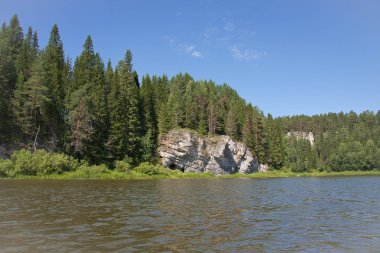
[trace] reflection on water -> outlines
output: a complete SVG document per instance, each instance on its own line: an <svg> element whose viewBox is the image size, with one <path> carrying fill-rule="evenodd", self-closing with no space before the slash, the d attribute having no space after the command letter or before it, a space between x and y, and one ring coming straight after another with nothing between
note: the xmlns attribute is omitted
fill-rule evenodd
<svg viewBox="0 0 380 253"><path fill-rule="evenodd" d="M249 179L165 180L139 180L117 181L94 180L0 180L0 252L7 252L377 252L380 247L380 177L336 177L332 178Z"/></svg>

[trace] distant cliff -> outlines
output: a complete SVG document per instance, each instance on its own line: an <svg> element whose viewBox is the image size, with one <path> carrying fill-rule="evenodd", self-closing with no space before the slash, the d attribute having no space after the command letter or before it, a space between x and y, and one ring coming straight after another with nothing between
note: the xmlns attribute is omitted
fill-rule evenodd
<svg viewBox="0 0 380 253"><path fill-rule="evenodd" d="M221 175L225 174L238 173L248 174L262 170L267 170L267 166L259 165L256 157L250 151L245 144L238 142L234 142L230 137L225 135L208 137L202 137L191 131L181 129L171 131L161 139L158 151L164 166L174 169L178 169L187 172L210 172L216 175Z"/></svg>
<svg viewBox="0 0 380 253"><path fill-rule="evenodd" d="M310 142L311 146L314 146L315 142L315 140L313 132L304 132L296 131L294 132L288 132L286 136L287 138L294 137L298 140L302 139L306 140Z"/></svg>

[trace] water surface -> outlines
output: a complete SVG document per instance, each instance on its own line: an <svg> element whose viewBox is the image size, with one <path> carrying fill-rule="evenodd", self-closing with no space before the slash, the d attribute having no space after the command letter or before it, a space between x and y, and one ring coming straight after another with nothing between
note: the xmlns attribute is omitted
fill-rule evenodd
<svg viewBox="0 0 380 253"><path fill-rule="evenodd" d="M253 179L139 180L112 181L104 180L0 180L0 252L380 252L380 177L322 177L312 178Z"/></svg>

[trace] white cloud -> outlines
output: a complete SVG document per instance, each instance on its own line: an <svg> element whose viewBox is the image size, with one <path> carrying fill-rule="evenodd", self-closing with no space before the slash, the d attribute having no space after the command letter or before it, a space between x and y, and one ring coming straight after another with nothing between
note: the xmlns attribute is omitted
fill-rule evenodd
<svg viewBox="0 0 380 253"><path fill-rule="evenodd" d="M203 57L203 55L198 49L197 51L194 45L183 44L181 44L177 46L177 50L175 50L181 54L184 53L190 55L190 56L195 58L199 58Z"/></svg>
<svg viewBox="0 0 380 253"><path fill-rule="evenodd" d="M255 50L247 49L238 45L232 45L234 46L230 47L230 52L233 58L237 60L258 60L262 58L267 53Z"/></svg>
<svg viewBox="0 0 380 253"><path fill-rule="evenodd" d="M199 58L203 56L201 52L194 50L191 54L192 57Z"/></svg>

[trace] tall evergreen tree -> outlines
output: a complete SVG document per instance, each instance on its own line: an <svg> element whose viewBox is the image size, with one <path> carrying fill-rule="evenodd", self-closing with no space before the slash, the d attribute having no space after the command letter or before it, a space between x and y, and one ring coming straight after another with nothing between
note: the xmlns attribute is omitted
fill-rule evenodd
<svg viewBox="0 0 380 253"><path fill-rule="evenodd" d="M256 142L256 133L253 120L254 109L252 105L249 103L247 106L245 113L246 113L245 117L245 121L243 129L243 141L252 152L255 152Z"/></svg>
<svg viewBox="0 0 380 253"><path fill-rule="evenodd" d="M49 124L46 128L46 130L52 143L56 145L62 145L63 140L65 111L64 104L65 95L67 88L64 87L65 81L65 64L63 48L63 44L60 37L58 26L54 25L52 28L47 46L43 52L44 78L44 82L49 90L49 96L51 100L51 105L48 109L49 118L50 118ZM35 47L36 41L34 40L33 44Z"/></svg>
<svg viewBox="0 0 380 253"><path fill-rule="evenodd" d="M157 113L155 107L155 97L154 88L149 75L146 75L142 80L141 93L141 97L143 101L144 109L145 134L143 140L143 148L144 152L143 156L144 160L150 160L154 159L157 146L158 130L157 123L158 125L157 117Z"/></svg>
<svg viewBox="0 0 380 253"><path fill-rule="evenodd" d="M14 112L17 125L21 128L28 142L35 140L42 126L45 125L48 120L47 109L51 101L48 96L48 90L43 81L43 69L41 60L38 57L34 62L31 69L31 77L25 82L22 74L19 75L19 79L12 102Z"/></svg>
<svg viewBox="0 0 380 253"><path fill-rule="evenodd" d="M126 156L132 158L136 162L140 159L141 155L142 116L141 107L141 101L138 87L133 70L132 59L132 54L129 49L127 51L124 60L120 61L117 67L117 78L114 86L111 87L110 104L111 111L110 116L111 129L110 130L109 143L114 153L115 159L122 159Z"/></svg>
<svg viewBox="0 0 380 253"><path fill-rule="evenodd" d="M265 164L267 163L267 143L264 119L264 117L262 113L258 108L254 108L254 113L253 117L255 130L254 131L256 135L255 142L255 146L254 151L257 156L260 163Z"/></svg>
<svg viewBox="0 0 380 253"><path fill-rule="evenodd" d="M72 135L79 135L76 133L82 129L86 131L86 140L79 146L83 147L83 156L92 162L97 163L105 160L107 156L104 151L108 136L108 129L109 125L108 118L108 110L107 105L108 93L106 85L105 76L104 65L99 55L94 53L93 44L90 36L88 36L83 47L83 50L81 54L77 59L74 66L74 82L71 90L76 92L82 94L82 101L76 101L77 99L74 95L72 104L77 112L85 113L88 116L82 118L78 117L75 119L84 121L82 125L87 127L73 129L77 132L72 132ZM72 120L72 124L78 121ZM91 132L87 130L91 128ZM72 115L77 117L77 114Z"/></svg>
<svg viewBox="0 0 380 253"><path fill-rule="evenodd" d="M4 133L4 137L0 135L0 139L8 137L13 134L8 129L12 129L12 114L11 101L18 77L18 74L16 66L17 59L22 47L23 41L24 41L23 32L16 14L11 19L8 27L3 23L0 34L0 132Z"/></svg>
<svg viewBox="0 0 380 253"><path fill-rule="evenodd" d="M275 169L279 169L283 167L285 163L286 158L284 140L284 134L280 124L282 122L278 121L274 121L272 115L268 113L266 128L268 148L267 155L267 161L271 167Z"/></svg>

